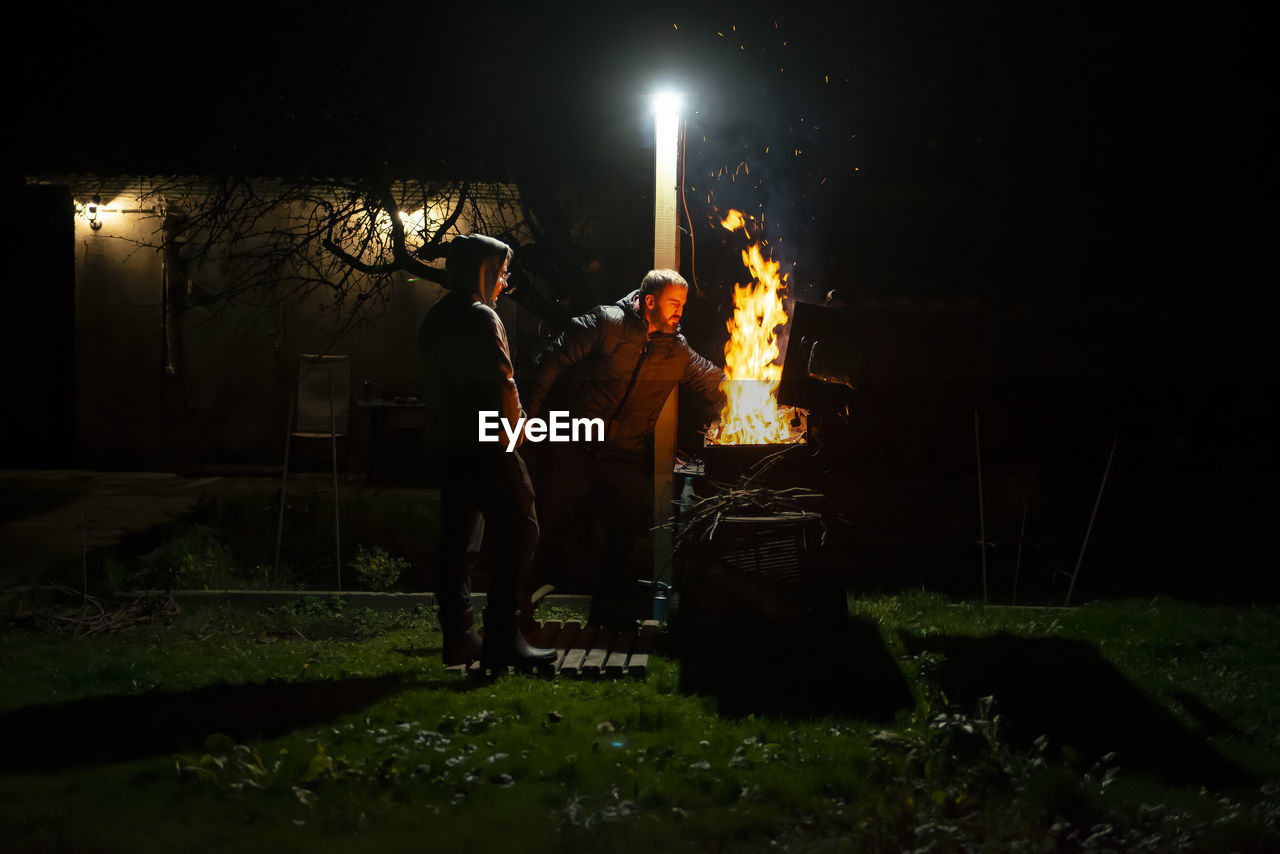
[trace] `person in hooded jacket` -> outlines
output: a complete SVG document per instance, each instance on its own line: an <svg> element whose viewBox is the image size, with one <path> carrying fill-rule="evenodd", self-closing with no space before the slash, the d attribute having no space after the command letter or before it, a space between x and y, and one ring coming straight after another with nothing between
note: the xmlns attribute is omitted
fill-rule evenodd
<svg viewBox="0 0 1280 854"><path fill-rule="evenodd" d="M520 608L539 534L533 491L525 464L518 452L508 452L504 443L479 442L479 411L495 411L514 425L523 414L505 329L493 305L507 282L512 251L505 243L481 234L457 236L450 245L445 267L450 289L429 311L420 328L417 341L419 372L429 416L428 448L441 464L442 525L436 591L445 665L464 664L478 657L485 668L555 660L555 651L530 646L520 631ZM470 597L470 577L486 536L494 550L482 641L475 629Z"/></svg>
<svg viewBox="0 0 1280 854"><path fill-rule="evenodd" d="M584 573L595 586L589 622L622 627L633 626L647 599L628 568L633 547L649 528L652 514L652 458L654 427L670 391L681 384L720 408L723 371L693 350L678 329L688 294L688 282L674 270L650 270L638 289L612 305L599 306L569 322L568 328L538 357L536 370L526 389L525 401L530 417L544 417L552 411L568 411L573 418L601 418L606 428L603 443L541 444L534 467L538 511L545 533L533 569L535 580L557 583L575 576L569 567L557 566L557 547L568 534L581 500L588 495L604 524L603 559Z"/></svg>

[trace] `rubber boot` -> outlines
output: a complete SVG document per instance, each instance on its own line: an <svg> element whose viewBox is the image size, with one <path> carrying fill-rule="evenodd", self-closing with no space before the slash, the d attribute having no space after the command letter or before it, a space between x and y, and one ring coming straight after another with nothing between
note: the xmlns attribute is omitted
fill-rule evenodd
<svg viewBox="0 0 1280 854"><path fill-rule="evenodd" d="M482 639L474 628L474 615L471 607L459 611L447 614L442 610L439 615L443 638L443 658L445 666L465 665L481 656L482 648Z"/></svg>
<svg viewBox="0 0 1280 854"><path fill-rule="evenodd" d="M495 614L486 609L486 622L480 658L481 666L487 669L503 668L509 665L520 667L553 662L557 654L556 649L535 647L530 645L520 630L521 614L519 610L502 612Z"/></svg>

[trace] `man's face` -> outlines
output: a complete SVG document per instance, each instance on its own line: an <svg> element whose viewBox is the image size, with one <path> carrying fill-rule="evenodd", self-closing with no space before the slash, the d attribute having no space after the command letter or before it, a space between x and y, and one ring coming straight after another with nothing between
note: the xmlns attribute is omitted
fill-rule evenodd
<svg viewBox="0 0 1280 854"><path fill-rule="evenodd" d="M651 332L658 332L673 334L677 331L687 298L687 289L676 284L670 284L657 294L652 294L645 297L646 315Z"/></svg>
<svg viewBox="0 0 1280 854"><path fill-rule="evenodd" d="M506 288L509 272L509 262L504 260L494 277L495 260L486 266L482 275L482 289L481 296L484 302L491 307L495 305L497 297Z"/></svg>

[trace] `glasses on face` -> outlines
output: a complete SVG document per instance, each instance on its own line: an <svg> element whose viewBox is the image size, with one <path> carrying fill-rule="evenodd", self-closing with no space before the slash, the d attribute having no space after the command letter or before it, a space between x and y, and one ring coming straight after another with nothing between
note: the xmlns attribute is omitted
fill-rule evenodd
<svg viewBox="0 0 1280 854"><path fill-rule="evenodd" d="M499 274L498 281L505 285L508 283L510 272L508 269L504 268Z"/></svg>

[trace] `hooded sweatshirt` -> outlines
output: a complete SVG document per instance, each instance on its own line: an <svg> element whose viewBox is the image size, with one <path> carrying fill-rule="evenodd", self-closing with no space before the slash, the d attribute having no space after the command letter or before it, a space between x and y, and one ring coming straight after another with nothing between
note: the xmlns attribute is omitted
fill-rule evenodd
<svg viewBox="0 0 1280 854"><path fill-rule="evenodd" d="M499 428L500 443L484 444L478 443L478 424L480 411L495 411L513 425L524 415L514 377L514 371L505 329L497 312L480 300L487 260L492 260L489 275L501 268L509 250L504 242L474 233L453 239L445 265L451 290L430 309L420 328L417 341L418 364L429 421L428 438L434 447L457 451L487 450L501 452L505 447L505 436Z"/></svg>

